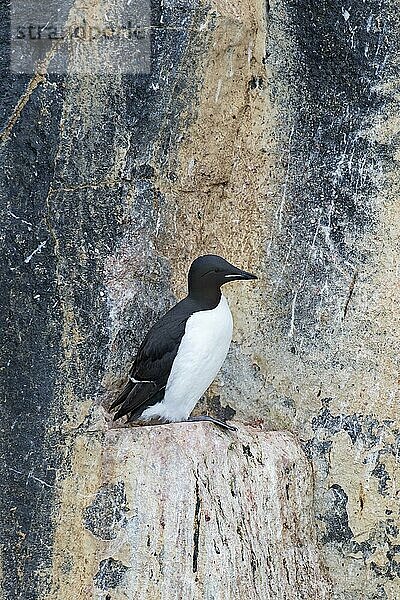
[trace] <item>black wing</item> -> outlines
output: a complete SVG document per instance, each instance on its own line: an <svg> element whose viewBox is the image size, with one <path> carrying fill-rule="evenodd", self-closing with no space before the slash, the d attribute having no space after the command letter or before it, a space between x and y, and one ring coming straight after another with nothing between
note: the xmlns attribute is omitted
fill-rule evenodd
<svg viewBox="0 0 400 600"><path fill-rule="evenodd" d="M163 397L166 384L182 338L184 334L187 319L195 312L196 307L191 299L185 298L163 316L149 331L139 349L135 360L130 370L127 384L111 407L111 409L121 405L114 417L114 421L125 415L130 414L129 420L134 420L147 408L159 402Z"/></svg>

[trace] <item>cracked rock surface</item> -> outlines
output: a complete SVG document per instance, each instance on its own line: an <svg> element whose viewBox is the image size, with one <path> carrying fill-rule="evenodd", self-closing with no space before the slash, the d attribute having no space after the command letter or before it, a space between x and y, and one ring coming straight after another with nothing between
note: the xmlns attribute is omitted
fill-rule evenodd
<svg viewBox="0 0 400 600"><path fill-rule="evenodd" d="M94 433L79 435L75 441L75 454L80 457L63 483L63 498L57 517L52 590L48 598L67 598L72 587L76 599L104 598L104 590L112 590L111 598L151 598L156 600L217 598L223 600L232 598L278 600L298 598L329 598L329 584L320 560L316 539L313 511L313 485L311 468L299 444L292 435L282 432L267 432L243 426L235 434L227 434L206 423L197 423L123 429L110 429L102 435Z"/></svg>

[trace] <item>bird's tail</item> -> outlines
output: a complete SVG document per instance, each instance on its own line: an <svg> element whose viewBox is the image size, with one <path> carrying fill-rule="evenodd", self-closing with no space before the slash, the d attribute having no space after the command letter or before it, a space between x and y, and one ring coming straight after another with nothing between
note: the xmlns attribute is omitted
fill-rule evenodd
<svg viewBox="0 0 400 600"><path fill-rule="evenodd" d="M130 378L127 383L116 399L111 405L110 407L110 411L112 410L124 402L127 397L133 389L136 384L135 384Z"/></svg>
<svg viewBox="0 0 400 600"><path fill-rule="evenodd" d="M116 400L110 408L110 409L120 406L113 418L114 421L124 416L136 411L151 400L159 389L156 383L152 382L135 382L129 381Z"/></svg>

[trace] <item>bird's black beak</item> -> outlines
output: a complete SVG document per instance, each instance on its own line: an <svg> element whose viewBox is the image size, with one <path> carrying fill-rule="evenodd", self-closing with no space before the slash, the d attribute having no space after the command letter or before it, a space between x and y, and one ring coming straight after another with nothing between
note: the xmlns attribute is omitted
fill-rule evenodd
<svg viewBox="0 0 400 600"><path fill-rule="evenodd" d="M228 281L241 280L256 280L257 276L255 275L240 269L234 269L236 270L231 273L225 275L225 279L228 283Z"/></svg>

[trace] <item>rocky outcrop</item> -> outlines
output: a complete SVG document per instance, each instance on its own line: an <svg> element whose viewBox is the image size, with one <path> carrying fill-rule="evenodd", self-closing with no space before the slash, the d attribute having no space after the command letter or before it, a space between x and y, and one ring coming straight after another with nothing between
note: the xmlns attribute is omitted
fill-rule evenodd
<svg viewBox="0 0 400 600"><path fill-rule="evenodd" d="M251 427L242 427L235 434L222 432L204 423L111 429L101 435L95 431L76 436L73 454L78 458L62 485L61 501L56 519L51 598L69 598L72 588L76 599L95 598L147 598L169 600L175 598L264 599L329 598L329 589L326 574L321 568L314 527L312 474L309 463L298 443L289 433L259 431Z"/></svg>

